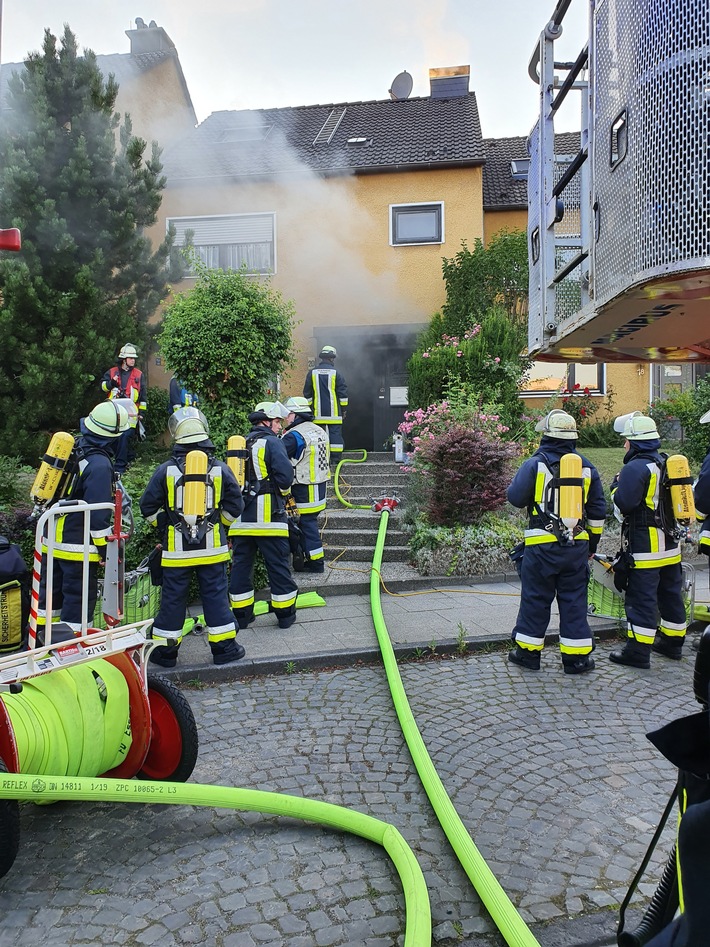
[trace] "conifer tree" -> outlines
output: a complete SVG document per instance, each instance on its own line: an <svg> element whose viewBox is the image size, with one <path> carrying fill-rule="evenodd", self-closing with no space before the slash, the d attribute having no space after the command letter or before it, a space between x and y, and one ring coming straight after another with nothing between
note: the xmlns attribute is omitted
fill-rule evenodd
<svg viewBox="0 0 710 947"><path fill-rule="evenodd" d="M74 34L66 25L60 42L46 29L42 51L29 54L23 70L12 75L5 107L0 114L0 226L21 228L23 245L21 253L0 256L0 454L19 455L31 462L45 449L47 432L59 429L76 430L79 418L102 397L98 378L114 362L118 347L128 340L138 345L145 339L147 319L167 293L165 264L170 248L168 239L153 253L144 229L155 223L165 183L158 146L154 141L151 156L146 158L146 142L132 135L130 119L114 112L118 87L112 74L104 78L90 49L80 55Z"/></svg>

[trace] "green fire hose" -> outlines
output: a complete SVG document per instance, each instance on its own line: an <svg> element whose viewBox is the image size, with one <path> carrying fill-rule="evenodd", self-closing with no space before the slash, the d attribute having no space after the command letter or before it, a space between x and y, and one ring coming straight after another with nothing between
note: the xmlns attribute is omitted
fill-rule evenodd
<svg viewBox="0 0 710 947"><path fill-rule="evenodd" d="M427 890L421 869L413 853L401 834L395 827L368 815L329 803L284 794L219 786L179 783L121 780L98 777L57 777L50 775L0 774L0 799L15 799L45 803L63 800L80 801L195 805L257 812L313 822L359 836L382 846L391 859L399 875L403 888L406 912L405 947L428 947L431 943L431 916Z"/></svg>
<svg viewBox="0 0 710 947"><path fill-rule="evenodd" d="M410 708L403 685L383 615L380 597L380 572L390 510L384 508L381 512L380 523L373 560L370 583L370 597L373 620L394 705L404 737L421 781L438 819L459 861L509 947L540 947L538 942L520 916L472 840L448 795L429 755Z"/></svg>
<svg viewBox="0 0 710 947"><path fill-rule="evenodd" d="M350 463L361 463L367 460L367 450L361 450L362 456L359 458L343 458L337 465L334 476L334 489L337 497L342 505L350 509L371 509L370 504L360 505L356 505L351 503L344 498L341 493L339 480L341 467L345 464Z"/></svg>

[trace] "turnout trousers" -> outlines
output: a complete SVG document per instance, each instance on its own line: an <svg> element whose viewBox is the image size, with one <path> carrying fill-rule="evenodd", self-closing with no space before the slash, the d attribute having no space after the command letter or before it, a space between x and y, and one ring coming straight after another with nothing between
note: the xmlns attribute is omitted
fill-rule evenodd
<svg viewBox="0 0 710 947"><path fill-rule="evenodd" d="M552 602L557 598L560 620L560 649L563 655L588 655L593 649L593 640L587 616L588 541L575 540L572 546L562 546L558 542L527 545L522 560L521 576L522 582L520 610L511 637L520 648L539 652L543 648L545 635L550 619Z"/></svg>
<svg viewBox="0 0 710 947"><path fill-rule="evenodd" d="M629 570L628 585L625 596L625 608L628 625L628 638L633 639L642 644L653 644L657 629L662 637L675 645L682 645L686 631L686 613L682 590L682 568L680 562L658 568L641 568L637 566ZM658 620L660 611L660 625Z"/></svg>
<svg viewBox="0 0 710 947"><path fill-rule="evenodd" d="M53 561L52 598L52 621L60 621L66 624L74 631L80 631L82 623L83 575L83 561L60 559L55 555ZM98 563L89 561L88 568L89 573L87 611L88 627L93 627L93 618L98 596ZM42 559L38 609L38 627L46 624L46 555Z"/></svg>
<svg viewBox="0 0 710 947"><path fill-rule="evenodd" d="M163 641L170 639L176 641L175 645L162 644L151 653L164 660L176 660L182 637L182 631L185 620L192 574L196 573L203 608L208 639L215 664L226 663L224 659L233 654L236 647L236 629L234 619L229 605L228 588L225 561L195 566L164 566L162 573L161 605L153 624L152 636L154 640Z"/></svg>
<svg viewBox="0 0 710 947"><path fill-rule="evenodd" d="M298 590L289 570L290 550L288 539L283 537L269 537L241 535L232 537L233 549L232 567L229 586L230 600L233 614L240 628L245 628L254 619L254 561L257 548L263 556L269 578L271 595L271 607L281 627L288 627L294 623Z"/></svg>
<svg viewBox="0 0 710 947"><path fill-rule="evenodd" d="M342 428L342 424L333 424L323 421L319 421L318 424L324 428L328 435L330 448L330 453L333 461L338 462L344 449L344 442Z"/></svg>

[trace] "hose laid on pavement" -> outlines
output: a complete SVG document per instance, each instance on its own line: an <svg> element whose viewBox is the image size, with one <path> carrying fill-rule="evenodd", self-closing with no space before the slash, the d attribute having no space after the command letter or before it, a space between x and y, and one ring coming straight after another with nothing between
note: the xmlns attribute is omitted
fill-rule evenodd
<svg viewBox="0 0 710 947"><path fill-rule="evenodd" d="M421 869L411 849L399 831L392 825L368 815L329 803L278 793L229 787L182 783L158 782L44 775L8 774L0 772L0 799L14 799L46 803L63 800L79 801L195 805L251 811L308 821L360 836L383 847L393 862L402 883L406 910L405 947L431 947L431 917L428 893Z"/></svg>
<svg viewBox="0 0 710 947"><path fill-rule="evenodd" d="M373 558L370 583L370 597L373 620L393 701L403 734L423 786L441 825L459 861L509 947L539 947L539 943L526 925L478 850L449 797L429 755L412 713L408 702L384 619L379 592L379 577L390 510L384 508L381 513L380 524Z"/></svg>

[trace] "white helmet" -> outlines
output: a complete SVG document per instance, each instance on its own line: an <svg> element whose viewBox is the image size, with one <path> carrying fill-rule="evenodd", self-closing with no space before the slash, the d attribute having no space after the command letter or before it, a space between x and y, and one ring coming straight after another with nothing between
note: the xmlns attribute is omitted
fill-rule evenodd
<svg viewBox="0 0 710 947"><path fill-rule="evenodd" d="M176 444L184 444L195 443L205 440L209 435L209 428L207 420L204 415L199 409L192 407L185 407L177 410L169 417L168 426L171 437Z"/></svg>
<svg viewBox="0 0 710 947"><path fill-rule="evenodd" d="M307 398L300 396L292 396L285 401L284 406L289 412L297 413L312 413L312 408Z"/></svg>
<svg viewBox="0 0 710 947"><path fill-rule="evenodd" d="M617 417L614 422L614 430L626 439L637 441L658 439L659 435L655 421L651 418L642 414L640 411L635 411L625 415Z"/></svg>
<svg viewBox="0 0 710 947"><path fill-rule="evenodd" d="M274 402L268 402L264 401L256 405L253 413L262 412L269 420L280 419L285 419L288 417L289 411L285 406L278 401Z"/></svg>
<svg viewBox="0 0 710 947"><path fill-rule="evenodd" d="M137 358L137 351L134 345L129 343L125 343L118 354L119 359L133 358Z"/></svg>
<svg viewBox="0 0 710 947"><path fill-rule="evenodd" d="M710 410L709 410L702 415L699 420L699 423L702 424L710 422Z"/></svg>
<svg viewBox="0 0 710 947"><path fill-rule="evenodd" d="M567 440L576 440L578 435L577 432L576 422L573 416L561 409L554 409L537 423L535 430L549 437Z"/></svg>
<svg viewBox="0 0 710 947"><path fill-rule="evenodd" d="M129 417L125 408L115 400L106 400L97 405L84 420L84 425L88 431L99 436L112 438L120 435L129 428Z"/></svg>
<svg viewBox="0 0 710 947"><path fill-rule="evenodd" d="M326 345L322 347L322 348L319 354L321 358L333 359L337 356L337 352L335 346Z"/></svg>

